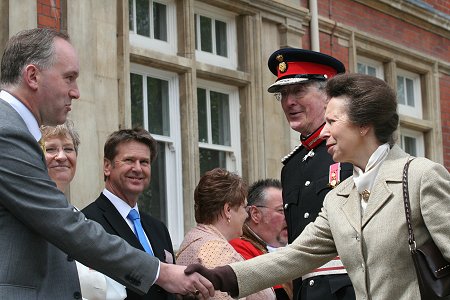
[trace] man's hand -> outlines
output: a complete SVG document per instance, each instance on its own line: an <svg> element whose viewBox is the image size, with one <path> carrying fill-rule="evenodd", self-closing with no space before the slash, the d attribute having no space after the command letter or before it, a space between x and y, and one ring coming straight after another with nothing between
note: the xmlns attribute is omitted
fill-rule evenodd
<svg viewBox="0 0 450 300"><path fill-rule="evenodd" d="M209 269L200 264L191 264L186 268L185 273L188 274L193 274L198 273L206 278L213 284L215 289L223 292L227 292L231 297L235 298L238 296L239 292L236 274L234 272L232 268L228 265L217 267L213 269Z"/></svg>
<svg viewBox="0 0 450 300"><path fill-rule="evenodd" d="M213 285L210 281L201 275L195 272L185 273L186 267L177 265L162 263L161 261L159 277L155 283L168 292L183 295L193 295L202 299L208 299L214 296L215 292Z"/></svg>

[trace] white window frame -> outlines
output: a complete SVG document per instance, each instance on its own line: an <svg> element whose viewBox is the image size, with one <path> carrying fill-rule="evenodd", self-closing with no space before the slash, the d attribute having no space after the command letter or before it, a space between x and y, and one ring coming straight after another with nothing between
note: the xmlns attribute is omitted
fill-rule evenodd
<svg viewBox="0 0 450 300"><path fill-rule="evenodd" d="M134 18L133 31L130 27L129 36L130 44L137 47L142 48L154 50L165 53L170 54L177 54L177 37L176 28L177 24L176 13L176 5L174 0L150 0L151 4L150 7L151 11L153 8L153 2L160 3L166 5L167 19L167 41L158 40L151 37L147 37L140 35L136 34L136 0L133 0L133 7L129 7L130 11L132 8ZM151 19L153 15L152 11L150 12ZM153 36L153 30L149 33Z"/></svg>
<svg viewBox="0 0 450 300"><path fill-rule="evenodd" d="M424 133L422 132L405 128L401 127L403 128L400 128L400 145L404 150L404 137L408 137L416 139L415 140L417 153L416 156L419 157L423 157L425 156L425 152Z"/></svg>
<svg viewBox="0 0 450 300"><path fill-rule="evenodd" d="M218 145L210 143L199 142L199 148L208 149L225 152L227 153L226 158L227 170L238 174L242 174L241 146L240 143L240 116L239 89L236 87L199 79L197 81L198 87L207 90L207 103L209 103L209 92L211 91L223 93L229 95L230 123L230 140L231 144L230 146ZM208 129L208 136L211 131L209 127ZM209 115L210 111L208 109L207 114ZM207 138L211 141L211 136ZM208 128L210 124L208 121ZM210 120L209 116L208 120Z"/></svg>
<svg viewBox="0 0 450 300"><path fill-rule="evenodd" d="M360 63L366 65L364 66L369 66L374 68L375 69L376 77L380 79L384 80L384 70L383 63L379 61L369 58L362 56L357 56L357 63Z"/></svg>
<svg viewBox="0 0 450 300"><path fill-rule="evenodd" d="M131 62L130 67L130 72L136 74L168 81L169 103L169 108L170 136L164 136L151 133L154 139L159 142L164 142L166 145L165 155L166 175L165 181L166 185L167 226L170 233L174 249L178 249L184 237L184 212L183 205L182 182L181 145L181 130L180 119L179 96L179 82L177 74L140 65ZM144 84L143 89L144 97L143 101L144 105L144 116L143 121L145 130L148 130L147 89L147 85Z"/></svg>
<svg viewBox="0 0 450 300"><path fill-rule="evenodd" d="M195 49L196 57L198 61L230 69L237 69L237 39L235 14L223 10L206 4L197 2L195 8L195 13L197 17L196 21L195 19L197 31L195 37L199 48L201 44L201 41L199 31L200 31L199 16L211 18L213 22L216 20L226 23L227 29L227 51L228 57L224 57L216 54ZM213 52L216 47L215 42L215 32L213 29Z"/></svg>
<svg viewBox="0 0 450 300"><path fill-rule="evenodd" d="M422 104L421 83L419 74L415 73L403 69L397 68L397 76L400 76L409 79L413 81L414 99L415 106L413 107L403 104L398 103L398 107L399 113L404 115L413 117L421 119L423 118ZM398 77L395 79L398 80Z"/></svg>

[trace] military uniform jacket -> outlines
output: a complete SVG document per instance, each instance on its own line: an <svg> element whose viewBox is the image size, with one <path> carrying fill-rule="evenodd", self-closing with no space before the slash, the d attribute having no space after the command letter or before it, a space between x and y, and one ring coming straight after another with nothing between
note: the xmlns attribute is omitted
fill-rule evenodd
<svg viewBox="0 0 450 300"><path fill-rule="evenodd" d="M322 207L325 196L331 189L328 184L329 182L329 166L335 163L327 152L325 140L314 149L313 148L314 155L304 159L310 151L303 146L301 146L295 150L283 161L284 165L281 175L286 222L288 227L288 242L291 243L295 240L309 223L315 220ZM352 165L344 162L341 166L340 177L341 181L352 175Z"/></svg>

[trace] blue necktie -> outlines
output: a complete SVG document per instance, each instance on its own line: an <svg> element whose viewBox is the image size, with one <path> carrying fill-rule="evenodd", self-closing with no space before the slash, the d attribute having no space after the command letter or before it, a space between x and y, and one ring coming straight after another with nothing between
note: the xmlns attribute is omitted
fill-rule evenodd
<svg viewBox="0 0 450 300"><path fill-rule="evenodd" d="M154 256L154 254L150 246L144 233L144 231L141 223L139 214L135 209L131 209L127 217L129 219L132 221L134 226L136 235L138 238L141 244L147 253Z"/></svg>

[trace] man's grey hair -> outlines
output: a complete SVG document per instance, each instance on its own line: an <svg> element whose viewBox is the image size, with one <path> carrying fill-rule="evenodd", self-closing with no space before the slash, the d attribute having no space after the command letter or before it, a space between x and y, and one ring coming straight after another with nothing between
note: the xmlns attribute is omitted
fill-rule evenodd
<svg viewBox="0 0 450 300"><path fill-rule="evenodd" d="M0 83L2 87L6 85L18 85L21 81L21 75L25 67L31 64L36 66L41 69L47 69L53 66L55 59L54 39L57 37L70 42L69 36L63 32L59 32L49 28L35 28L32 29L21 31L9 39L5 47L1 62Z"/></svg>

